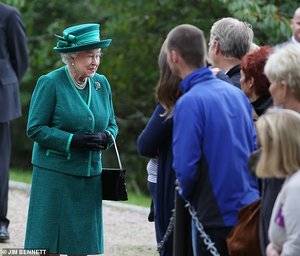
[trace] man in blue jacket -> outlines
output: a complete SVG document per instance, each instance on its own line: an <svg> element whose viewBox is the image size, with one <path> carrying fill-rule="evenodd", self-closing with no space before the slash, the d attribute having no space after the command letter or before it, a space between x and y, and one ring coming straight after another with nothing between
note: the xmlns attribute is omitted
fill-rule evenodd
<svg viewBox="0 0 300 256"><path fill-rule="evenodd" d="M201 30L191 25L180 25L171 30L167 38L167 47L168 63L173 73L182 78L180 89L183 95L177 102L174 111L173 150L173 165L179 184L181 197L191 202L197 212L197 218L203 225L206 232L214 243L220 255L228 255L226 243L226 237L236 223L238 210L258 199L258 193L256 180L249 172L247 165L249 155L255 148L255 129L252 120L252 111L248 100L241 90L215 77L209 69L205 67L206 55L206 45L204 36ZM205 246L194 221L192 221L193 255L210 255Z"/></svg>
<svg viewBox="0 0 300 256"><path fill-rule="evenodd" d="M19 93L19 85L28 65L28 61L27 40L25 35L25 31L19 12L13 7L0 3L0 87L0 243L9 239L9 234L7 229L9 224L7 217L8 193L8 176L10 161L11 146L10 121L21 116L21 107Z"/></svg>

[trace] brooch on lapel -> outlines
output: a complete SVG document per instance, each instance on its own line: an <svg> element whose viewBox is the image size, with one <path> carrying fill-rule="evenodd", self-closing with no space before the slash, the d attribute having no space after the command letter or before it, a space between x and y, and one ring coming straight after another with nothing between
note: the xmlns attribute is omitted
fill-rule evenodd
<svg viewBox="0 0 300 256"><path fill-rule="evenodd" d="M95 82L95 89L98 90L101 88L101 84L99 82Z"/></svg>

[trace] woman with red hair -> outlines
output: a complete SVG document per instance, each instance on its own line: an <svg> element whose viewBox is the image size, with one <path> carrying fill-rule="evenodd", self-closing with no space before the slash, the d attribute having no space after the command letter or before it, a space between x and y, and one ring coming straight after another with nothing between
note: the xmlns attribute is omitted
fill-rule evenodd
<svg viewBox="0 0 300 256"><path fill-rule="evenodd" d="M250 100L255 112L255 115L259 116L264 113L266 109L272 105L272 101L271 96L269 90L270 83L264 73L264 67L269 55L272 51L272 48L268 46L263 46L256 50L250 52L243 57L241 64L241 80L240 78L241 89L243 90Z"/></svg>
<svg viewBox="0 0 300 256"><path fill-rule="evenodd" d="M253 115L255 120L261 115L273 104L271 95L269 91L270 83L264 72L265 65L269 56L272 52L272 48L267 45L251 51L243 57L241 64L241 78L240 80L241 88L245 93L249 99L253 107L254 111ZM272 179L264 179L260 181L261 199L259 227L259 235L261 255L265 256L265 249L267 244L269 243L268 238L268 228L274 202L282 184L282 180Z"/></svg>

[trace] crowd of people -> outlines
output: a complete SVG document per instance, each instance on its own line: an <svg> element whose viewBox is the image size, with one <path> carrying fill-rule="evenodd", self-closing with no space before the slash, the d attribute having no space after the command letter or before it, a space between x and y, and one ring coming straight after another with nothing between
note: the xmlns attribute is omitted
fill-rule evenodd
<svg viewBox="0 0 300 256"><path fill-rule="evenodd" d="M208 47L203 31L194 25L186 24L178 25L168 33L161 47L158 59L159 78L155 91L157 104L145 128L138 137L137 146L139 154L148 158L148 185L152 200L152 205L149 220L154 222L158 253L163 256L251 255L252 249L244 245L239 254L234 254L229 239L242 223L238 214L253 205L259 205L259 214L254 216L258 221L257 233L258 241L254 246L260 255L275 256L300 256L300 206L296 203L300 188L300 7L291 21L293 36L289 41L273 46L259 46L255 44L255 34L248 23L229 17L218 20L211 27ZM46 249L49 254L85 255L92 254L103 254L102 191L102 153L114 142L118 132L114 111L111 88L108 79L97 71L101 61L102 49L110 46L111 39L101 39L101 26L95 22L67 27L57 39L54 51L60 54L63 66L39 77L33 92L28 117L27 136L34 141L32 157L33 174L25 241L25 249ZM0 61L0 105L8 110L0 112L0 243L9 240L7 212L8 175L10 152L10 135L9 122L21 115L18 93L18 85L28 65L26 39L19 13L15 9L0 3L1 23L0 53L4 56Z"/></svg>
<svg viewBox="0 0 300 256"><path fill-rule="evenodd" d="M232 250L228 237L233 235L236 228L243 223L237 218L241 210L253 205L259 205L259 214L255 215L259 224L255 233L259 238L254 246L259 255L275 256L280 255L300 255L300 208L296 203L296 196L300 191L300 138L299 133L300 113L300 9L298 7L291 22L293 36L286 42L273 46L258 46L253 42L255 37L251 25L233 18L223 18L215 22L211 28L207 51L203 32L197 27L186 24L177 26L169 32L161 48L158 64L160 76L156 89L156 97L158 104L145 128L139 136L137 143L139 154L157 160L156 170L155 194L151 193L153 200L154 218L158 250L160 255L253 255L253 248L245 248L237 254Z"/></svg>

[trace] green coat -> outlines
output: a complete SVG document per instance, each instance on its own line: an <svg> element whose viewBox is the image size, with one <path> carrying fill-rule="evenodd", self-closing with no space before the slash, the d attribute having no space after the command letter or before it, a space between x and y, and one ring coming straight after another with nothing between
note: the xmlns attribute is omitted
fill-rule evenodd
<svg viewBox="0 0 300 256"><path fill-rule="evenodd" d="M97 74L88 81L88 98L86 103L73 84L66 67L62 67L39 78L32 96L28 119L27 134L34 142L32 158L33 170L32 190L31 194L25 242L25 248L47 248L51 253L74 254L82 253L87 254L98 254L103 252L102 211L101 172L102 168L101 161L101 152L73 150L70 146L72 138L75 133L88 132L99 132L108 131L115 137L118 131L115 119L110 86L105 76Z"/></svg>

